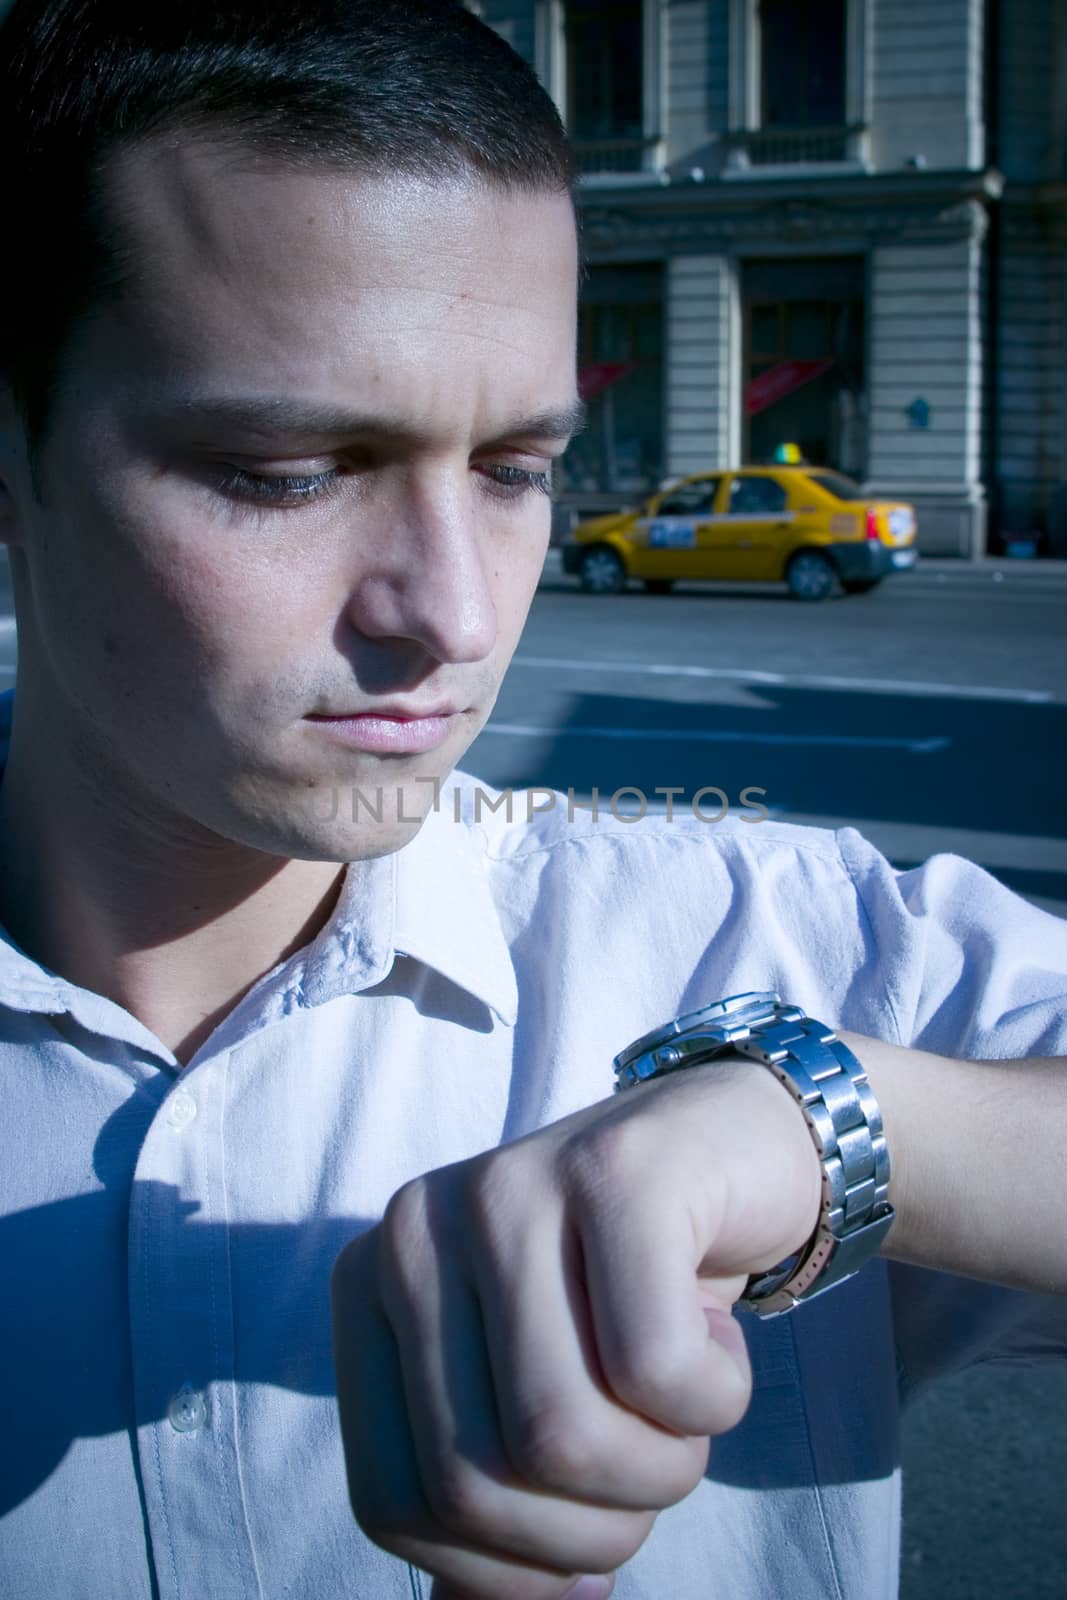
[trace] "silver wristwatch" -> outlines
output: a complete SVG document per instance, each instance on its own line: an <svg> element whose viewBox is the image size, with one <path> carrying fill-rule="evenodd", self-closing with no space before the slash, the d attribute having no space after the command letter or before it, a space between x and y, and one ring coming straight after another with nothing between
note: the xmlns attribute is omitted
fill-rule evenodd
<svg viewBox="0 0 1067 1600"><path fill-rule="evenodd" d="M891 1167L879 1109L859 1060L827 1026L806 1016L799 1007L782 1002L775 992L747 992L704 1006L640 1037L614 1058L616 1092L674 1071L711 1062L724 1055L741 1054L769 1068L800 1105L822 1162L822 1208L814 1235L802 1249L770 1271L751 1276L737 1304L767 1318L788 1311L850 1277L878 1250L896 1214L887 1199Z"/></svg>

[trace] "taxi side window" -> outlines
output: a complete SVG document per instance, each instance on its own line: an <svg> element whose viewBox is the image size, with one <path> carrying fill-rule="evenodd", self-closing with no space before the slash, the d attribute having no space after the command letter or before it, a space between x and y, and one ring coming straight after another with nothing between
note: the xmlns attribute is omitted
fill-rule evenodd
<svg viewBox="0 0 1067 1600"><path fill-rule="evenodd" d="M787 502L786 489L773 478L758 476L748 477L739 475L732 481L729 507L730 513L756 516L777 514L785 511Z"/></svg>
<svg viewBox="0 0 1067 1600"><path fill-rule="evenodd" d="M709 479L681 486L661 501L656 515L661 517L670 515L689 516L700 514L708 514L712 512L719 483L719 479Z"/></svg>

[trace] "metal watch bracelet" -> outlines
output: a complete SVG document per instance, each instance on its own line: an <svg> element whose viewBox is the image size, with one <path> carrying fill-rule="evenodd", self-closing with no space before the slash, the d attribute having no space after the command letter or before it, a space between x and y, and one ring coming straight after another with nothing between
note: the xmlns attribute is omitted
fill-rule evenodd
<svg viewBox="0 0 1067 1600"><path fill-rule="evenodd" d="M806 1246L770 1271L751 1276L737 1305L765 1317L781 1314L850 1278L878 1250L896 1215L888 1201L890 1162L880 1111L860 1062L829 1028L771 992L747 992L703 1007L641 1037L615 1057L616 1091L727 1055L743 1055L771 1070L800 1106L822 1163L822 1201L818 1225Z"/></svg>

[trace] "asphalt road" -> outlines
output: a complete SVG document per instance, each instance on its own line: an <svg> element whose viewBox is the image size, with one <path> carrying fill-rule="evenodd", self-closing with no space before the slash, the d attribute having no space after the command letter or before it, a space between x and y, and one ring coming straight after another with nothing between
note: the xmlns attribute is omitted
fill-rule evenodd
<svg viewBox="0 0 1067 1600"><path fill-rule="evenodd" d="M1063 800L1067 763L1067 564L932 562L868 595L804 606L774 588L689 586L667 596L586 597L562 574L553 551L520 646L490 723L463 761L466 769L501 787L549 784L587 798L596 787L605 801L624 787L639 790L655 807L655 788L679 787L672 803L684 806L704 786L718 786L736 806L746 785L763 789L762 803L782 819L858 827L901 867L946 849L968 856L1056 915L1067 915L1067 847ZM917 1402L904 1425L905 1513L902 1598L911 1600L1067 1600L1067 1523L1061 1502L1067 1478L1067 1365L973 1370L940 1385ZM0 690L14 681L15 639L5 562L0 559ZM702 805L711 816L723 802L705 795ZM620 808L640 803L634 794L617 798Z"/></svg>
<svg viewBox="0 0 1067 1600"><path fill-rule="evenodd" d="M681 786L683 807L702 786L718 786L736 807L745 786L762 787L771 814L789 820L858 827L898 865L918 862L943 849L964 854L1045 907L1067 916L1067 835L1062 798L1067 765L1067 563L931 563L870 593L810 605L792 600L779 587L684 585L669 595L584 596L551 551L542 587L491 721L464 760L465 768L500 786L542 784L608 797L624 787L638 788L655 805L654 789ZM701 802L710 815L723 802Z"/></svg>

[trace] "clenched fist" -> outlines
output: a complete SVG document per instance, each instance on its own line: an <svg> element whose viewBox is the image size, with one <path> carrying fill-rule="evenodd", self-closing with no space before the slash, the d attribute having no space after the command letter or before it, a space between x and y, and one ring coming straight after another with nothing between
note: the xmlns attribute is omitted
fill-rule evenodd
<svg viewBox="0 0 1067 1600"><path fill-rule="evenodd" d="M582 1574L610 1574L639 1550L660 1511L692 1492L706 1468L710 1438L736 1425L749 1403L751 1376L742 1333L729 1311L750 1273L771 1267L810 1238L818 1216L822 1169L800 1111L773 1075L749 1061L723 1060L615 1095L511 1144L426 1174L395 1193L380 1224L350 1242L335 1262L331 1284L337 1392L352 1509L365 1534L385 1549L436 1576L435 1595L483 1600L560 1600Z"/></svg>

